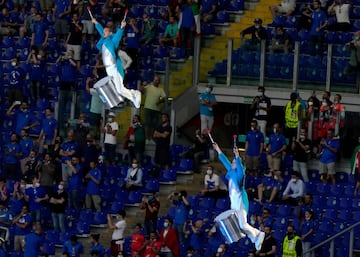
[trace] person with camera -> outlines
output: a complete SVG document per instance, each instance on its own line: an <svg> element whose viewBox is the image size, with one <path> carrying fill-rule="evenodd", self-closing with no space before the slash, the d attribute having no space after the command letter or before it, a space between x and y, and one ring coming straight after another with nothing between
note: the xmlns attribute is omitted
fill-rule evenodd
<svg viewBox="0 0 360 257"><path fill-rule="evenodd" d="M71 23L69 25L69 33L68 35L65 43L67 51L72 50L74 51L74 60L76 61L77 67L79 70L80 68L81 54L82 34L83 25L80 21L78 13L73 13L73 19Z"/></svg>
<svg viewBox="0 0 360 257"><path fill-rule="evenodd" d="M346 75L350 75L354 73L359 71L360 57L360 31L356 31L353 36L353 40L345 44L346 48L350 51L350 59L348 63L344 69L344 74Z"/></svg>
<svg viewBox="0 0 360 257"><path fill-rule="evenodd" d="M144 226L145 234L146 238L149 238L150 233L153 231L157 231L157 223L158 215L160 207L160 203L156 196L156 192L152 190L148 196L144 196L140 205L140 209L145 209Z"/></svg>
<svg viewBox="0 0 360 257"><path fill-rule="evenodd" d="M183 229L184 225L187 221L188 213L190 208L190 204L186 197L187 197L187 191L183 190L178 193L176 192L171 193L168 197L168 201L169 199L175 207L175 213L173 225L178 237L179 243L185 242L184 241L184 233Z"/></svg>
<svg viewBox="0 0 360 257"><path fill-rule="evenodd" d="M140 39L140 44L143 44L147 45L151 44L155 37L156 22L153 18L152 20L147 13L144 13L143 16L142 28L141 30L142 36Z"/></svg>
<svg viewBox="0 0 360 257"><path fill-rule="evenodd" d="M106 164L109 165L113 163L115 159L116 147L117 141L117 137L116 137L119 127L118 123L115 120L115 113L109 111L108 116L107 122L105 125L103 129L104 134L105 132L104 142L105 152L105 156Z"/></svg>
<svg viewBox="0 0 360 257"><path fill-rule="evenodd" d="M124 237L124 232L126 228L126 222L125 220L126 214L125 210L120 210L114 215L108 214L107 217L107 221L109 229L113 230L111 238L111 242L110 253L111 257L115 257L116 256L121 255L122 251L123 251Z"/></svg>

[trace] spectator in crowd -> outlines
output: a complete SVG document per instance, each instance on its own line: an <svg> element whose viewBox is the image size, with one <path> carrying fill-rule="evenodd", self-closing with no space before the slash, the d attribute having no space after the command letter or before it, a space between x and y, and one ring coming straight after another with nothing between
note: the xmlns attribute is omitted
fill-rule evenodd
<svg viewBox="0 0 360 257"><path fill-rule="evenodd" d="M201 33L201 24L200 7L200 2L197 0L190 0L190 6L192 10L194 18L195 24L195 29L196 35L200 35Z"/></svg>
<svg viewBox="0 0 360 257"><path fill-rule="evenodd" d="M165 30L163 37L159 39L159 44L163 46L165 45L168 46L172 46L176 47L178 43L178 24L174 16L170 16L169 18L169 22L166 27Z"/></svg>
<svg viewBox="0 0 360 257"><path fill-rule="evenodd" d="M50 207L53 226L55 231L61 232L65 232L65 217L67 202L68 196L64 189L65 185L64 181L60 181L55 191L51 194L50 193L49 205Z"/></svg>
<svg viewBox="0 0 360 257"><path fill-rule="evenodd" d="M258 199L253 199L261 204L263 203L263 199L265 196L266 202L270 203L277 199L279 195L279 192L282 190L283 186L284 179L283 178L280 170L276 170L267 174L262 178L261 183L259 183L257 187L258 191Z"/></svg>
<svg viewBox="0 0 360 257"><path fill-rule="evenodd" d="M79 158L76 156L72 156L71 161L67 159L66 163L69 168L69 173L66 175L70 178L68 178L68 198L69 208L78 212L80 212L82 206L81 201L82 201L81 196L81 191L82 185L83 175L80 164L79 163Z"/></svg>
<svg viewBox="0 0 360 257"><path fill-rule="evenodd" d="M161 105L165 100L166 96L164 89L160 87L160 76L154 76L153 82L148 85L142 85L139 90L146 96L144 105L145 113L145 126L146 140L146 144L152 144L156 143L152 140L154 131L160 123Z"/></svg>
<svg viewBox="0 0 360 257"><path fill-rule="evenodd" d="M317 225L315 220L314 219L314 214L312 210L306 210L304 216L304 218L301 225L301 238L303 251L309 250L311 248L316 228ZM302 255L305 257L311 257L311 253L306 253L308 254Z"/></svg>
<svg viewBox="0 0 360 257"><path fill-rule="evenodd" d="M7 28L7 30L6 31L9 36L11 36L16 34L19 26L19 23L18 16L15 15L11 15L9 9L5 7L1 9L0 23L0 27Z"/></svg>
<svg viewBox="0 0 360 257"><path fill-rule="evenodd" d="M360 136L358 136L356 141L356 145L353 151L350 162L351 172L351 174L356 174L356 171L359 166L359 165L358 161L357 163L358 155L360 156L358 153L360 152Z"/></svg>
<svg viewBox="0 0 360 257"><path fill-rule="evenodd" d="M32 187L27 188L25 192L25 199L28 203L32 218L32 221L39 223L42 221L41 218L41 210L43 206L49 198L49 197L47 193L44 188L40 185L39 178L35 175L32 179Z"/></svg>
<svg viewBox="0 0 360 257"><path fill-rule="evenodd" d="M292 146L291 144L292 151L294 155L293 164L293 170L299 172L301 175L304 182L308 182L309 180L307 172L307 164L310 152L311 142L307 137L307 133L305 128L301 128L299 133L299 137L298 138L294 137L292 141Z"/></svg>
<svg viewBox="0 0 360 257"><path fill-rule="evenodd" d="M82 243L78 241L78 238L75 234L71 235L70 240L65 241L62 250L62 254L66 253L72 256L73 257L81 257L84 253L84 248Z"/></svg>
<svg viewBox="0 0 360 257"><path fill-rule="evenodd" d="M114 23L115 26L118 26L121 22L124 16L125 12L125 11L129 6L126 0L107 0L105 4L105 8L106 7L110 10L110 14L111 18Z"/></svg>
<svg viewBox="0 0 360 257"><path fill-rule="evenodd" d="M4 179L0 178L0 202L6 202L10 196L10 193L7 187L6 183L6 179Z"/></svg>
<svg viewBox="0 0 360 257"><path fill-rule="evenodd" d="M291 16L294 12L296 7L296 1L294 0L282 0L280 4L275 6L276 5L270 6L270 10L273 17L275 19L276 16L281 15Z"/></svg>
<svg viewBox="0 0 360 257"><path fill-rule="evenodd" d="M28 62L30 62L32 66L31 67L30 77L31 83L31 92L32 100L36 104L38 99L43 99L47 96L46 91L47 93L47 89L46 85L47 81L46 60L46 53L44 49L40 48L37 52L35 49L31 49L31 51L28 57Z"/></svg>
<svg viewBox="0 0 360 257"><path fill-rule="evenodd" d="M256 121L255 119L251 121L251 130L247 133L246 137L245 148L245 156L246 154L245 160L247 171L256 176L258 173L259 165L259 161L263 151L264 147L264 135L258 130L258 126L257 119Z"/></svg>
<svg viewBox="0 0 360 257"><path fill-rule="evenodd" d="M102 119L101 114L103 106L103 103L99 96L97 92L92 86L96 83L98 79L95 77L92 78L88 77L86 83L86 91L91 95L89 119L90 125L90 132L95 136L95 140L100 138L100 130Z"/></svg>
<svg viewBox="0 0 360 257"><path fill-rule="evenodd" d="M145 240L144 236L141 232L142 227L140 223L137 223L135 226L134 232L131 237L131 249L132 255L133 257L134 253L141 253Z"/></svg>
<svg viewBox="0 0 360 257"><path fill-rule="evenodd" d="M140 31L137 25L136 19L132 18L130 18L128 22L128 26L126 28L126 51L127 53L133 61L130 67L129 68L133 70L137 70L138 68L138 61L137 63L139 45Z"/></svg>
<svg viewBox="0 0 360 257"><path fill-rule="evenodd" d="M289 140L289 145L291 148L293 138L297 138L298 128L301 124L302 111L300 102L298 101L298 97L296 93L292 92L290 96L290 101L286 104L284 108L285 116L285 135Z"/></svg>
<svg viewBox="0 0 360 257"><path fill-rule="evenodd" d="M214 167L208 164L206 174L204 180L204 187L205 188L200 191L200 195L204 197L222 198L228 196L227 188L223 181L221 180L220 176L215 173L214 172Z"/></svg>
<svg viewBox="0 0 360 257"><path fill-rule="evenodd" d="M298 32L302 31L300 30L305 30L309 31L311 29L312 21L311 14L312 16L312 10L310 4L308 4L302 8L301 11L300 16L298 20L297 27Z"/></svg>
<svg viewBox="0 0 360 257"><path fill-rule="evenodd" d="M22 206L26 204L25 197L26 186L26 182L23 180L19 181L16 181L14 185L14 189L11 195L13 202L13 204L12 209L13 209L15 213L20 213L22 209Z"/></svg>
<svg viewBox="0 0 360 257"><path fill-rule="evenodd" d="M44 148L45 149L49 152L49 146L55 144L55 140L58 135L58 123L54 116L53 117L53 112L51 108L47 107L45 110L45 117L42 121L40 134L38 139L40 144L39 149L39 153L43 153Z"/></svg>
<svg viewBox="0 0 360 257"><path fill-rule="evenodd" d="M20 38L29 37L32 35L34 24L36 20L37 10L35 6L31 6L30 11L30 12L25 14L23 26L20 26L19 31Z"/></svg>
<svg viewBox="0 0 360 257"><path fill-rule="evenodd" d="M190 204L186 197L187 197L187 191L184 190L179 193L173 192L168 196L168 200L170 200L175 207L175 214L173 224L174 222L173 226L177 234L177 237L179 241L179 243L183 243L185 239L185 236L183 228L184 228L184 224L187 222L188 214L190 208ZM177 200L173 198L178 197Z"/></svg>
<svg viewBox="0 0 360 257"><path fill-rule="evenodd" d="M158 239L158 237L156 231L152 231L151 233L150 231L150 239L146 241L145 242L143 248L144 248L143 252L142 257L154 257L158 256L159 253L162 246L162 244Z"/></svg>
<svg viewBox="0 0 360 257"><path fill-rule="evenodd" d="M140 164L142 163L143 158L143 154L145 150L145 130L142 124L141 123L140 116L138 115L134 115L132 119L132 124L129 128L125 136L125 140L124 147L128 149L128 153L129 163L130 165L132 163L133 159L137 159Z"/></svg>
<svg viewBox="0 0 360 257"><path fill-rule="evenodd" d="M145 209L144 226L145 235L148 239L151 232L156 231L157 227L157 223L158 215L160 208L160 203L156 196L156 192L155 191L151 191L149 196L147 196L143 197L140 207L141 209Z"/></svg>
<svg viewBox="0 0 360 257"><path fill-rule="evenodd" d="M110 253L111 257L115 257L122 253L123 249L124 238L124 234L126 227L126 220L125 222L126 212L123 210L119 210L116 215L115 218L111 215L109 213L107 216L107 220L109 228L110 229L112 230L111 243Z"/></svg>
<svg viewBox="0 0 360 257"><path fill-rule="evenodd" d="M19 253L23 252L24 248L23 247L23 243L25 236L26 235L31 231L32 225L32 220L27 205L23 205L21 209L21 212L13 218L12 223L13 224L15 228L14 237L14 250Z"/></svg>
<svg viewBox="0 0 360 257"><path fill-rule="evenodd" d="M96 0L90 0L88 1L84 1L83 6L83 12L78 12L81 13L82 13L81 20L83 24L83 29L82 34L83 32L83 37L82 39L84 42L88 40L88 38L90 38L91 46L94 47L95 43L95 39L94 35L95 29L93 24L92 23L90 14L87 8L90 8L91 13L95 13L95 8L97 4L98 1Z"/></svg>
<svg viewBox="0 0 360 257"><path fill-rule="evenodd" d="M28 103L24 101L20 102L21 101L14 101L12 105L9 108L6 113L6 115L15 117L15 131L16 135L20 135L21 134L21 130L24 129L28 130L39 125L39 122L35 120L35 119L32 113L29 109ZM18 107L18 110L13 108Z"/></svg>
<svg viewBox="0 0 360 257"><path fill-rule="evenodd" d="M62 165L62 179L67 185L68 178L72 172L71 171L67 161L70 161L72 158L78 151L78 145L76 141L74 139L74 134L73 130L69 130L67 136L67 140L63 143L62 143L60 148L59 155L61 157Z"/></svg>
<svg viewBox="0 0 360 257"><path fill-rule="evenodd" d="M90 123L89 122L85 113L80 113L79 116L79 118L72 119L68 119L68 127L74 130L74 137L76 142L78 143L79 149L80 151L86 144L86 136L89 132Z"/></svg>
<svg viewBox="0 0 360 257"><path fill-rule="evenodd" d="M213 86L209 84L206 87L205 92L204 92L199 95L200 111L201 128L201 132L207 129L212 130L212 129L214 122L214 114L213 109L214 107L217 103L215 95L212 94Z"/></svg>
<svg viewBox="0 0 360 257"><path fill-rule="evenodd" d="M291 177L291 178L286 187L283 193L282 199L283 201L284 202L294 206L298 205L299 200L303 198L305 193L305 186L304 182L300 179L299 174L298 172L294 171L293 170Z"/></svg>
<svg viewBox="0 0 360 257"><path fill-rule="evenodd" d="M21 172L24 173L25 171L25 165L28 159L27 159L29 155L31 150L34 148L34 144L32 139L30 138L29 137L28 130L24 129L22 129L20 133L20 137L21 137L19 142L21 149L22 155L20 160Z"/></svg>
<svg viewBox="0 0 360 257"><path fill-rule="evenodd" d="M292 225L288 225L287 229L287 233L285 237L284 238L282 246L282 252L283 256L294 256L298 257L302 256L303 251L301 239L300 237L296 235L295 231L295 227Z"/></svg>
<svg viewBox="0 0 360 257"><path fill-rule="evenodd" d="M73 13L72 17L72 21L69 25L69 33L65 42L67 50L68 51L73 51L74 55L73 56L73 60L76 61L76 65L77 69L80 69L81 53L82 36L83 24L79 19L79 14L77 13Z"/></svg>
<svg viewBox="0 0 360 257"><path fill-rule="evenodd" d="M251 103L250 109L255 111L254 115L254 119L256 120L260 130L265 138L266 136L266 131L267 121L270 115L271 106L271 102L270 98L265 95L265 89L262 85L258 87L257 95L253 100L252 105Z"/></svg>
<svg viewBox="0 0 360 257"><path fill-rule="evenodd" d="M139 41L140 44L143 44L148 45L152 43L155 37L156 25L156 20L152 19L149 15L148 13L144 13L143 16L141 32L142 35Z"/></svg>
<svg viewBox="0 0 360 257"><path fill-rule="evenodd" d="M69 31L68 20L68 15L71 13L70 2L59 0L55 0L54 5L53 15L53 19L55 22L54 26L57 39L65 39L65 38Z"/></svg>
<svg viewBox="0 0 360 257"><path fill-rule="evenodd" d="M341 103L342 97L340 94L336 94L334 97L332 107L331 105L332 111L333 128L335 129L335 133L336 135L341 137L343 135L345 123L345 106Z"/></svg>
<svg viewBox="0 0 360 257"><path fill-rule="evenodd" d="M187 224L184 224L184 228L183 230L189 241L189 245L195 250L199 253L202 254L203 247L202 247L204 243L206 238L206 234L205 230L204 221L199 219L200 220L196 220L193 224L192 220L188 220Z"/></svg>
<svg viewBox="0 0 360 257"><path fill-rule="evenodd" d="M133 61L130 56L129 56L125 50L123 50L123 46L121 42L118 48L117 53L118 56L121 60L125 74L125 82L126 80L126 76L128 68L130 68L131 65Z"/></svg>
<svg viewBox="0 0 360 257"><path fill-rule="evenodd" d="M261 214L256 216L256 224L261 231L265 231L266 226L271 228L274 220L272 216L271 211L269 208L264 207Z"/></svg>
<svg viewBox="0 0 360 257"><path fill-rule="evenodd" d="M154 132L153 137L155 140L155 162L157 166L161 168L166 169L169 167L170 159L170 139L172 131L172 126L171 128L168 114L164 113L162 114L161 115L161 125L160 125L156 128Z"/></svg>
<svg viewBox="0 0 360 257"><path fill-rule="evenodd" d="M264 227L265 237L262 246L260 250L256 251L256 256L262 256L275 257L277 252L277 243L275 239L272 234L272 231L271 226L266 226Z"/></svg>
<svg viewBox="0 0 360 257"><path fill-rule="evenodd" d="M334 138L334 129L330 128L327 132L327 137L322 139L320 143L321 152L320 163L320 172L323 183L326 183L329 175L332 183L333 184L337 183L336 182L335 173L336 175L335 165L337 158L337 154L339 150L340 145L340 141L338 138Z"/></svg>
<svg viewBox="0 0 360 257"><path fill-rule="evenodd" d="M128 169L126 177L124 181L124 183L123 188L124 188L129 191L136 190L134 191L141 189L143 186L142 182L143 178L143 172L140 166L140 164L139 162L135 157L132 161L131 167Z"/></svg>
<svg viewBox="0 0 360 257"><path fill-rule="evenodd" d="M304 217L305 213L307 210L311 210L311 212L314 208L312 207L314 207L312 203L313 203L313 197L311 194L307 193L306 193L303 199L298 202L298 206L296 216L299 220L302 220ZM314 219L314 216L313 217Z"/></svg>
<svg viewBox="0 0 360 257"><path fill-rule="evenodd" d="M321 138L325 138L327 134L328 129L333 128L332 123L333 119L332 121L333 114L332 103L329 98L325 97L324 97L322 101L319 113L319 120L318 137Z"/></svg>
<svg viewBox="0 0 360 257"><path fill-rule="evenodd" d="M38 177L40 173L42 164L41 162L38 158L37 153L35 150L31 150L26 160L25 165L25 169L23 174L22 175L22 179L26 181L29 184L33 183L32 182L33 177Z"/></svg>
<svg viewBox="0 0 360 257"><path fill-rule="evenodd" d="M359 67L360 59L360 31L356 31L355 33L354 31L353 39L349 42L345 44L346 47L349 51L350 49L350 59L348 63L344 69L344 74L348 76L349 75L359 71L360 65Z"/></svg>
<svg viewBox="0 0 360 257"><path fill-rule="evenodd" d="M39 51L41 48L45 49L47 45L49 36L49 32L47 23L43 21L43 17L41 13L37 13L36 16L35 22L33 25L33 30L31 36L31 40L30 45L33 46L35 51Z"/></svg>
<svg viewBox="0 0 360 257"><path fill-rule="evenodd" d="M12 214L7 207L7 205L5 203L6 201L2 199L0 202L0 224L1 228L9 228L12 224L12 219L11 221L12 215ZM5 237L4 239L6 239Z"/></svg>
<svg viewBox="0 0 360 257"><path fill-rule="evenodd" d="M346 0L334 0L332 4L328 7L328 15L331 15L330 16L335 14L335 19L333 23L329 25L329 30L339 31L344 32L348 32L351 28L350 18L351 6L351 2Z"/></svg>
<svg viewBox="0 0 360 257"><path fill-rule="evenodd" d="M102 177L101 170L96 167L96 163L94 160L89 162L90 168L89 172L85 175L85 179L87 179L87 183L85 203L85 207L90 210L91 210L92 206L96 209L97 213L101 211L101 204L100 189L100 185Z"/></svg>
<svg viewBox="0 0 360 257"><path fill-rule="evenodd" d="M282 159L282 154L283 152L286 148L286 142L285 137L281 132L280 127L278 123L273 124L273 134L271 134L269 138L267 158L268 164L270 171L271 172L275 171L279 171Z"/></svg>
<svg viewBox="0 0 360 257"><path fill-rule="evenodd" d="M91 234L91 238L92 240L91 245L89 251L90 255L94 255L95 251L97 252L97 256L101 257L104 256L104 255L106 251L103 245L99 243L100 235L101 234Z"/></svg>
<svg viewBox="0 0 360 257"><path fill-rule="evenodd" d="M25 236L23 244L24 244L24 257L30 257L39 256L40 253L44 251L44 245L43 247L44 240L42 232L42 229L40 224L35 224L34 229L34 231L30 233Z"/></svg>
<svg viewBox="0 0 360 257"><path fill-rule="evenodd" d="M162 244L162 246L160 250L160 254L167 257L171 256L175 257L179 257L180 256L179 249L179 243L175 229L172 226L172 219L167 217L166 217L163 224L162 228L159 234L159 240Z"/></svg>
<svg viewBox="0 0 360 257"><path fill-rule="evenodd" d="M283 53L288 54L291 49L291 39L290 35L286 32L282 26L279 25L275 27L276 32L271 41L270 52L272 53L276 52L277 53Z"/></svg>
<svg viewBox="0 0 360 257"><path fill-rule="evenodd" d="M19 179L20 175L19 168L20 170L20 159L22 155L21 148L17 141L17 135L13 132L10 137L10 143L9 143L5 146L5 150L4 173L2 173L2 177L8 179L15 180Z"/></svg>
<svg viewBox="0 0 360 257"><path fill-rule="evenodd" d="M192 0L188 0L180 7L181 9L178 25L179 27L178 33L180 37L180 46L186 48L186 57L192 58L193 54L194 35L194 31L193 31L195 23L194 14L191 5Z"/></svg>
<svg viewBox="0 0 360 257"><path fill-rule="evenodd" d="M311 55L318 55L322 56L323 52L323 41L324 29L328 24L326 13L321 9L320 3L318 0L314 0L313 3L313 10L311 18L312 18L312 25L310 31L310 49Z"/></svg>
<svg viewBox="0 0 360 257"><path fill-rule="evenodd" d="M96 141L91 133L89 133L85 136L86 140L86 143L81 150L81 156L82 154L81 160L81 164L83 168L84 174L87 174L90 169L90 162L94 162L97 163L99 155L101 149L99 145Z"/></svg>
<svg viewBox="0 0 360 257"><path fill-rule="evenodd" d="M210 22L215 18L217 10L218 10L217 2L214 0L208 0L204 1L201 1L201 9L200 7L201 14L200 12L202 22L206 23Z"/></svg>
<svg viewBox="0 0 360 257"><path fill-rule="evenodd" d="M9 85L10 83L9 93L8 98L9 96L9 103L13 103L16 101L20 101L20 102L24 101L23 89L25 88L24 81L25 77L25 71L20 67L20 63L18 55L11 60L11 65L12 67L9 73Z"/></svg>
<svg viewBox="0 0 360 257"><path fill-rule="evenodd" d="M107 116L108 116L107 121L103 129L104 134L105 132L104 142L105 152L105 156L106 164L108 165L112 164L115 160L116 149L117 137L116 137L119 127L118 123L115 120L116 115L112 112L109 112Z"/></svg>
<svg viewBox="0 0 360 257"><path fill-rule="evenodd" d="M243 30L240 34L241 40L240 49L242 52L246 51L250 51L254 50L259 51L261 47L261 41L267 39L267 33L265 27L262 26L262 19L258 18L257 17L254 21L254 25L251 26ZM247 40L244 43L244 37L249 34L251 35L251 39Z"/></svg>

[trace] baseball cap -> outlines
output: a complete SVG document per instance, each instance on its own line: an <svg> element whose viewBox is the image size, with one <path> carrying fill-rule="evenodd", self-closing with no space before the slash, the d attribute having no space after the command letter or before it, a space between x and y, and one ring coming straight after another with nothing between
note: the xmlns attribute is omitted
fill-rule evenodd
<svg viewBox="0 0 360 257"><path fill-rule="evenodd" d="M108 115L109 116L115 117L116 116L113 112L109 112Z"/></svg>
<svg viewBox="0 0 360 257"><path fill-rule="evenodd" d="M262 23L262 19L258 18L257 17L254 21L254 23L258 23L261 24Z"/></svg>

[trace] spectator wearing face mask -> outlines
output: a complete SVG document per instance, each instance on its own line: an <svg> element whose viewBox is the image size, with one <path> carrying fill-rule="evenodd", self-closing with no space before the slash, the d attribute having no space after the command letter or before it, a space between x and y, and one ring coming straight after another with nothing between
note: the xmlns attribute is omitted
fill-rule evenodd
<svg viewBox="0 0 360 257"><path fill-rule="evenodd" d="M137 159L134 158L132 161L132 164L130 168L128 169L126 179L125 177L125 182L123 186L123 188L129 191L141 189L143 186L142 182L143 176L143 172Z"/></svg>
<svg viewBox="0 0 360 257"><path fill-rule="evenodd" d="M213 109L217 102L215 97L216 96L212 94L213 89L213 85L207 85L205 92L201 93L199 97L200 107L201 132L202 131L206 129L212 130L212 129L214 122L214 114Z"/></svg>
<svg viewBox="0 0 360 257"><path fill-rule="evenodd" d="M49 201L50 207L53 226L55 231L61 232L65 232L65 215L67 203L67 194L64 189L64 181L60 181L58 185L56 190L50 195L50 199Z"/></svg>
<svg viewBox="0 0 360 257"><path fill-rule="evenodd" d="M25 88L24 81L26 76L25 72L20 66L19 57L16 57L11 60L11 65L12 67L9 73L9 85L10 83L9 93L8 98L9 96L9 103L12 103L16 101L20 101L20 102L24 100L23 89Z"/></svg>
<svg viewBox="0 0 360 257"><path fill-rule="evenodd" d="M296 235L294 226L293 225L289 225L287 228L287 233L283 241L282 248L282 256L288 256L301 257L303 252L302 244L301 239L300 237Z"/></svg>
<svg viewBox="0 0 360 257"><path fill-rule="evenodd" d="M175 229L172 226L172 219L168 217L164 219L164 221L162 229L159 234L159 241L162 242L162 246L160 250L160 254L165 257L178 257L180 256L179 249L179 244Z"/></svg>
<svg viewBox="0 0 360 257"><path fill-rule="evenodd" d="M307 136L306 129L301 128L303 129L300 129L299 138L293 138L292 144L291 147L294 154L293 165L293 170L301 173L302 179L303 177L304 182L308 182L309 180L307 172L307 164L310 151L311 141L305 136Z"/></svg>
<svg viewBox="0 0 360 257"><path fill-rule="evenodd" d="M275 239L272 235L271 226L266 226L264 227L265 237L262 246L260 250L256 252L256 256L258 257L259 256L275 257L276 255L276 249L277 243Z"/></svg>
<svg viewBox="0 0 360 257"><path fill-rule="evenodd" d="M251 128L249 132L248 132L246 136L245 149L246 159L245 157L247 171L252 172L253 175L256 175L258 172L259 164L259 160L261 155L264 148L264 135L258 129L258 124L256 120L255 119L251 121Z"/></svg>
<svg viewBox="0 0 360 257"><path fill-rule="evenodd" d="M200 195L204 197L222 198L228 196L227 187L218 175L214 173L214 169L213 166L208 166L204 180L204 187L205 188L200 191Z"/></svg>
<svg viewBox="0 0 360 257"><path fill-rule="evenodd" d="M175 207L176 211L175 210L174 223L174 228L177 234L180 243L183 243L185 239L185 235L183 229L184 225L187 221L187 215L189 211L190 207L190 204L187 199L187 191L182 191L179 193L174 193L176 192L171 193L168 197L168 201L169 199ZM175 198L178 197L177 199Z"/></svg>
<svg viewBox="0 0 360 257"><path fill-rule="evenodd" d="M305 186L304 182L300 179L299 174L298 172L294 171L292 172L291 178L286 187L283 193L282 199L284 203L291 204L289 205L297 206L299 201L304 197L305 193Z"/></svg>
<svg viewBox="0 0 360 257"><path fill-rule="evenodd" d="M150 235L151 231L156 231L157 220L160 207L160 203L158 199L156 197L156 193L155 191L151 191L149 196L143 197L140 207L141 209L145 209L144 225L145 235L148 239Z"/></svg>
<svg viewBox="0 0 360 257"><path fill-rule="evenodd" d="M241 42L240 49L242 52L247 51L251 51L255 50L256 51L260 50L261 46L261 41L267 39L267 33L265 27L262 26L262 19L258 18L257 17L254 21L254 25L251 26L243 30L240 34L241 38ZM251 39L247 39L244 43L244 39L246 35L251 35Z"/></svg>
<svg viewBox="0 0 360 257"><path fill-rule="evenodd" d="M29 209L31 213L32 217L32 220L37 222L41 222L41 210L43 206L43 205L49 198L49 197L44 188L40 185L39 178L36 176L32 178L32 187L30 187L26 189L24 198L29 204Z"/></svg>
<svg viewBox="0 0 360 257"><path fill-rule="evenodd" d="M86 192L85 205L87 209L91 210L92 206L96 209L97 213L101 211L101 204L100 189L100 185L102 177L101 170L97 168L96 163L97 162L91 160L89 164L90 168L89 172L85 175L85 179L87 179L87 185Z"/></svg>
<svg viewBox="0 0 360 257"><path fill-rule="evenodd" d="M119 127L118 123L115 120L115 115L113 112L109 112L108 115L107 124L106 122L104 129L103 127L103 131L105 134L104 142L105 152L105 158L107 165L111 164L114 162L115 158L116 147L117 139L116 137Z"/></svg>

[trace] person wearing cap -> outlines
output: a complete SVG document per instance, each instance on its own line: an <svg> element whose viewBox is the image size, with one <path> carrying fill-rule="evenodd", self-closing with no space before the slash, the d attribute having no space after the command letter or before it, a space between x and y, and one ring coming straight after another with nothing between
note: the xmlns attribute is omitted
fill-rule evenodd
<svg viewBox="0 0 360 257"><path fill-rule="evenodd" d="M73 234L72 236L71 234L70 240L65 241L62 250L62 254L67 253L73 257L79 257L83 256L84 252L84 248L82 243L80 242L78 242L78 240L77 236Z"/></svg>
<svg viewBox="0 0 360 257"><path fill-rule="evenodd" d="M291 178L286 187L283 193L282 199L285 203L297 206L299 201L300 200L304 197L305 193L305 186L304 182L300 179L299 173L295 171L293 171L291 177Z"/></svg>
<svg viewBox="0 0 360 257"><path fill-rule="evenodd" d="M109 111L108 116L107 122L103 128L103 132L105 133L104 141L105 155L106 164L109 165L113 163L115 159L116 150L117 138L116 136L118 131L119 127L118 123L115 120L115 113Z"/></svg>
<svg viewBox="0 0 360 257"><path fill-rule="evenodd" d="M291 16L295 10L296 4L296 0L282 0L282 2L278 5L271 6L269 7L273 18L274 20L276 16L279 15L283 14L287 16Z"/></svg>
<svg viewBox="0 0 360 257"><path fill-rule="evenodd" d="M90 255L94 255L94 252L97 251L97 256L103 257L105 252L105 250L104 246L99 243L100 234L91 234L91 238L92 240L91 245L89 250L90 254Z"/></svg>
<svg viewBox="0 0 360 257"><path fill-rule="evenodd" d="M200 113L201 127L201 131L203 131L207 129L212 130L212 129L214 122L214 116L213 109L214 107L217 103L215 95L212 94L213 89L213 85L209 84L206 87L204 92L200 94L199 98L200 106Z"/></svg>
<svg viewBox="0 0 360 257"><path fill-rule="evenodd" d="M243 30L240 34L241 38L241 42L243 42L245 36L247 35L251 35L251 39L245 41L243 45L239 48L248 51L256 50L260 50L261 45L261 41L267 39L267 33L265 27L262 26L262 19L258 18L257 17L254 21L254 25L251 26Z"/></svg>

